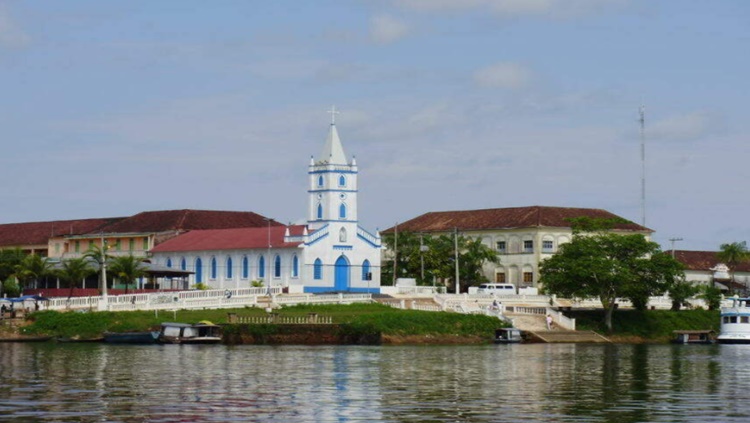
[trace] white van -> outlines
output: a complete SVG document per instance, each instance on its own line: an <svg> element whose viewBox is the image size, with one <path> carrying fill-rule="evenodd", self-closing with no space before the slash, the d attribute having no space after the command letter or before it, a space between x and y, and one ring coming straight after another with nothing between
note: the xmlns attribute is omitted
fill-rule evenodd
<svg viewBox="0 0 750 423"><path fill-rule="evenodd" d="M479 286L477 290L477 294L491 294L504 295L515 294L517 293L516 288L514 284L500 283L484 283Z"/></svg>

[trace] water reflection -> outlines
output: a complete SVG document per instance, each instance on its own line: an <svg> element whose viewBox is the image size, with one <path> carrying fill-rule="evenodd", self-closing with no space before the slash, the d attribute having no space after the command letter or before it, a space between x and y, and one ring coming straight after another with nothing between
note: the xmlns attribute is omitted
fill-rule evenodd
<svg viewBox="0 0 750 423"><path fill-rule="evenodd" d="M141 421L164 422L189 421L481 421L634 422L658 421L715 422L747 421L750 417L749 383L743 372L750 357L750 347L736 346L608 345L545 344L529 345L376 347L338 346L114 346L103 344L0 344L0 421Z"/></svg>

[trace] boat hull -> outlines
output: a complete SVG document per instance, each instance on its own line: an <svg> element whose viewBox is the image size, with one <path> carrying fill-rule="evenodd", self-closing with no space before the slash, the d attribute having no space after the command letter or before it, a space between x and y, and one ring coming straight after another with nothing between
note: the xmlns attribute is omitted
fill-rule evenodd
<svg viewBox="0 0 750 423"><path fill-rule="evenodd" d="M119 344L156 344L159 337L159 332L154 332L150 331L148 332L113 333L110 332L104 333L104 341L108 343Z"/></svg>

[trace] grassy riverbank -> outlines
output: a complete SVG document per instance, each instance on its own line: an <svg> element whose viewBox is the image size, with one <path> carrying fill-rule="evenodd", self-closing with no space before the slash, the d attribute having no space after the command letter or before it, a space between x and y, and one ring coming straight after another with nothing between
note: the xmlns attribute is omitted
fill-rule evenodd
<svg viewBox="0 0 750 423"><path fill-rule="evenodd" d="M454 343L487 342L492 336L496 328L501 326L497 319L487 316L402 310L375 303L369 304L335 305L298 305L275 310L280 316L305 317L310 313L333 318L333 323L346 325L347 330L365 334L380 332L385 343L417 342ZM109 312L67 312L41 311L30 316L29 324L22 328L23 335L47 335L64 338L85 339L96 338L106 331L120 332L131 331L140 331L158 328L161 322L168 321L191 323L206 320L219 324L228 323L228 313L236 313L239 317L266 316L266 311L256 308L214 310L180 310L176 312L159 312L157 316L153 311Z"/></svg>
<svg viewBox="0 0 750 423"><path fill-rule="evenodd" d="M718 335L720 323L718 311L698 310L673 311L667 310L648 310L644 311L628 310L616 310L612 317L613 331L609 334L603 323L604 310L573 311L567 314L576 319L576 325L579 330L592 330L609 337L616 342L668 342L673 336L673 330L714 330Z"/></svg>
<svg viewBox="0 0 750 423"><path fill-rule="evenodd" d="M427 343L477 343L488 342L497 328L502 326L497 319L487 316L405 310L396 309L375 303L371 304L337 305L300 305L274 310L282 317L306 317L309 312L332 318L334 324L343 325L344 330L353 335L382 334L382 342L391 344L406 343L412 344ZM267 312L257 307L236 309L206 310L180 310L175 313L171 312L136 311L128 312L65 312L43 311L32 314L20 333L24 335L46 335L63 338L84 339L96 338L106 331L121 332L157 329L161 322L168 321L191 323L206 320L219 324L228 323L228 313L235 313L239 316L265 316ZM719 330L719 311L687 310L676 312L664 310L652 310L640 312L632 310L617 310L613 316L613 332L609 334L603 324L603 310L573 311L570 315L575 318L578 330L593 330L611 338L614 342L666 342L671 339L673 330ZM252 330L268 332L271 325L258 325Z"/></svg>

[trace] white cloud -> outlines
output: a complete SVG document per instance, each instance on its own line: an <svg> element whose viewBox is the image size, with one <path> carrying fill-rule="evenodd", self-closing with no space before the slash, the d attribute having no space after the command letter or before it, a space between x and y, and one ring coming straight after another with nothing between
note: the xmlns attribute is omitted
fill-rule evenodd
<svg viewBox="0 0 750 423"><path fill-rule="evenodd" d="M29 44L30 38L22 29L18 27L11 17L7 7L0 3L0 48L8 48L13 49L18 48L22 48Z"/></svg>
<svg viewBox="0 0 750 423"><path fill-rule="evenodd" d="M394 42L408 35L410 31L410 27L402 21L393 17L386 15L380 15L372 18L370 24L370 33L371 39L377 43L386 44Z"/></svg>
<svg viewBox="0 0 750 423"><path fill-rule="evenodd" d="M716 127L711 118L708 114L701 112L694 112L694 113L672 116L662 120L657 121L651 125L646 120L646 136L650 138L652 137L658 140L675 141L689 141L704 137Z"/></svg>
<svg viewBox="0 0 750 423"><path fill-rule="evenodd" d="M517 89L525 87L528 83L532 76L530 71L521 65L514 63L498 63L493 65L480 69L474 73L474 80L479 86L490 88Z"/></svg>

